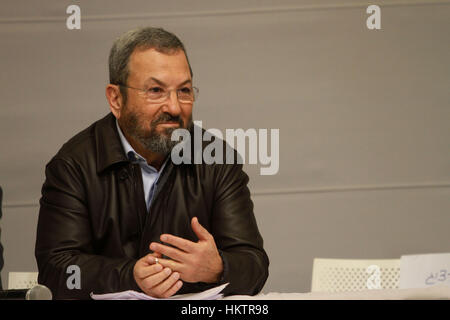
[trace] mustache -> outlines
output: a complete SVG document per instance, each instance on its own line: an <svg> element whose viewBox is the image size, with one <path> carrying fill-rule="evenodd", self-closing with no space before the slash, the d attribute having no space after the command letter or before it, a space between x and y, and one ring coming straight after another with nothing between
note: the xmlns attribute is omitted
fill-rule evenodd
<svg viewBox="0 0 450 320"><path fill-rule="evenodd" d="M168 122L173 122L178 123L181 128L182 128L184 124L183 121L180 116L174 116L167 113L162 113L159 117L151 121L152 128L158 124Z"/></svg>

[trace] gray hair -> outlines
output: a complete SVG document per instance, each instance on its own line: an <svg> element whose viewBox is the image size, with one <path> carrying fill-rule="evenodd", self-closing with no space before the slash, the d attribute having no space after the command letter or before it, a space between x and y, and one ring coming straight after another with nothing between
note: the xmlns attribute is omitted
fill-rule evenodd
<svg viewBox="0 0 450 320"><path fill-rule="evenodd" d="M184 45L177 36L161 28L146 27L144 28L138 28L127 32L120 36L114 43L110 51L109 58L109 78L111 84L126 86L129 74L129 59L131 55L136 48L143 49L154 49L162 53L170 54L180 50L184 51L189 67L191 76L192 78L193 74ZM126 88L120 87L121 93L124 99L124 103L126 103Z"/></svg>

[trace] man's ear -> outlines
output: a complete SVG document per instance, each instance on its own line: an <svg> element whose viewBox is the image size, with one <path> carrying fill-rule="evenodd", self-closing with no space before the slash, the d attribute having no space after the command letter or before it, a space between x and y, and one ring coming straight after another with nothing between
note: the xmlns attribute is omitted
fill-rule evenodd
<svg viewBox="0 0 450 320"><path fill-rule="evenodd" d="M120 89L118 85L108 84L106 88L106 97L108 101L110 108L111 111L117 119L120 119L121 113L123 106L123 98L120 92Z"/></svg>

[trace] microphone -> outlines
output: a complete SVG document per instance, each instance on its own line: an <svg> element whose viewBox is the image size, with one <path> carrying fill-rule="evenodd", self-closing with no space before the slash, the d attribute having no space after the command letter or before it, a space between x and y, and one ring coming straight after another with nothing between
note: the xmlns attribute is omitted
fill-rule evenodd
<svg viewBox="0 0 450 320"><path fill-rule="evenodd" d="M0 300L52 300L52 294L49 288L43 285L38 284L28 289L20 289L0 290Z"/></svg>

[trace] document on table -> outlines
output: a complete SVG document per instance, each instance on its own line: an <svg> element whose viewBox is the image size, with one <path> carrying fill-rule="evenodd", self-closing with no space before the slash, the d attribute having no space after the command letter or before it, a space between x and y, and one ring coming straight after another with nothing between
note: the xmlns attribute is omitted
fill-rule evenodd
<svg viewBox="0 0 450 320"><path fill-rule="evenodd" d="M120 292L103 294L97 294L91 293L91 298L95 300L216 300L222 298L223 294L219 293L229 284L228 283L221 285L202 292L196 293L177 295L164 299L155 298L140 292L129 290Z"/></svg>
<svg viewBox="0 0 450 320"><path fill-rule="evenodd" d="M441 285L450 286L450 253L441 253L437 254L406 255L403 255L400 260L400 277L399 286L401 289L410 288L424 288L436 285Z"/></svg>

